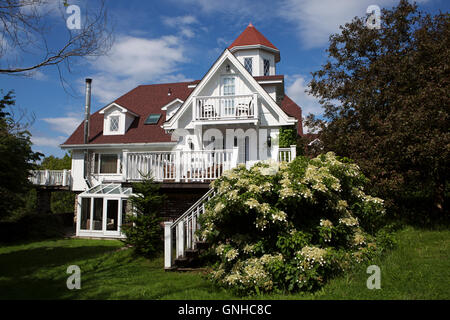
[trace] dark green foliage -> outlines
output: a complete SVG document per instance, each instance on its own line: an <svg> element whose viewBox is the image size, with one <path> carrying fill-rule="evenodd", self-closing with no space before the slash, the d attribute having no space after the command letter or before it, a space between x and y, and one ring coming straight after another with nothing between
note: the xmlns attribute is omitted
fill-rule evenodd
<svg viewBox="0 0 450 320"><path fill-rule="evenodd" d="M15 122L6 108L14 107L15 103L13 92L8 92L0 101L0 169L0 203L0 218L6 217L12 214L14 209L24 204L23 196L29 190L30 186L28 178L30 170L35 168L34 162L38 160L42 155L39 153L33 152L31 146L30 134L26 129L26 125Z"/></svg>
<svg viewBox="0 0 450 320"><path fill-rule="evenodd" d="M122 230L126 237L125 243L129 245L133 246L135 253L147 257L153 257L161 251L163 246L163 230L161 226L161 218L159 218L159 212L165 197L159 193L160 185L154 182L152 178L147 177L141 182L133 183L133 195L129 199L134 209L135 215L128 213L126 223L122 226Z"/></svg>
<svg viewBox="0 0 450 320"><path fill-rule="evenodd" d="M296 145L298 136L296 128L293 126L283 126L285 127L280 127L279 132L279 147L282 148L286 148L291 146L292 145Z"/></svg>
<svg viewBox="0 0 450 320"><path fill-rule="evenodd" d="M365 17L355 19L341 28L341 32L330 37L327 63L318 71L313 73L310 92L321 100L324 110L325 121L316 119L310 115L306 124L321 129L319 136L324 148L321 152L331 151L354 159L367 177L371 179L370 192L385 199L389 210L402 213L400 217L422 223L440 219L448 218L448 204L449 186L447 181L450 168L449 94L450 28L448 13L440 13L433 16L419 11L416 5L402 0L396 8L381 11L381 29L370 29L365 26Z"/></svg>
<svg viewBox="0 0 450 320"><path fill-rule="evenodd" d="M45 157L42 161L40 165L40 169L43 170L47 169L50 170L56 170L71 169L71 163L72 159L70 154L66 153L63 158L59 158L52 155Z"/></svg>

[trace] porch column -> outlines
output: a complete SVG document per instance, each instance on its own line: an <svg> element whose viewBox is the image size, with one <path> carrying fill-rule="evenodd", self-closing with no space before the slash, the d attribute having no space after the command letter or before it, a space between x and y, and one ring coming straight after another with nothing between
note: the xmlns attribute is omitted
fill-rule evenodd
<svg viewBox="0 0 450 320"><path fill-rule="evenodd" d="M49 170L45 170L44 180L45 182L44 184L46 185L50 184L50 175Z"/></svg>
<svg viewBox="0 0 450 320"><path fill-rule="evenodd" d="M295 159L296 155L296 150L297 146L295 145L290 145L291 152L290 153L290 161L293 161Z"/></svg>
<svg viewBox="0 0 450 320"><path fill-rule="evenodd" d="M122 157L122 179L124 182L127 181L127 177L128 159L128 150L123 150Z"/></svg>
<svg viewBox="0 0 450 320"><path fill-rule="evenodd" d="M64 169L63 172L63 178L62 185L63 187L68 185L67 180L67 169Z"/></svg>
<svg viewBox="0 0 450 320"><path fill-rule="evenodd" d="M181 174L181 150L176 150L175 153L175 180L176 182L180 182Z"/></svg>
<svg viewBox="0 0 450 320"><path fill-rule="evenodd" d="M164 265L165 269L170 269L172 265L172 234L171 229L173 222L165 221L164 224Z"/></svg>
<svg viewBox="0 0 450 320"><path fill-rule="evenodd" d="M253 94L254 108L254 118L258 119L259 118L258 116L259 112L258 107L258 94L256 93Z"/></svg>
<svg viewBox="0 0 450 320"><path fill-rule="evenodd" d="M231 168L233 168L237 166L238 160L239 147L233 147L233 150L231 162Z"/></svg>

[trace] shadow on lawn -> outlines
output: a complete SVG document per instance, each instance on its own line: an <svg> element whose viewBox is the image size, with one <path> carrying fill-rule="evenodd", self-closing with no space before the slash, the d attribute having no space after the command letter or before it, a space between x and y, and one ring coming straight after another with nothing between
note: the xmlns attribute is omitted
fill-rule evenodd
<svg viewBox="0 0 450 320"><path fill-rule="evenodd" d="M66 286L66 280L69 276L66 272L66 268L70 265L80 261L97 257L109 252L115 251L116 247L106 246L55 247L50 246L35 248L31 248L0 254L0 299L43 299L60 298L70 293ZM54 268L61 268L61 275L54 273Z"/></svg>

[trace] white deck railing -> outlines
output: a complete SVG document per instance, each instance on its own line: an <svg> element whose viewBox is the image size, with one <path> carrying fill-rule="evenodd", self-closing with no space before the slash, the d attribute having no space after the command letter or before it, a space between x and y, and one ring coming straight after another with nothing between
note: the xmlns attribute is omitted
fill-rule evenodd
<svg viewBox="0 0 450 320"><path fill-rule="evenodd" d="M194 112L194 120L219 120L242 119L254 119L258 118L257 97L257 93L246 95L220 96L197 96L193 98Z"/></svg>
<svg viewBox="0 0 450 320"><path fill-rule="evenodd" d="M71 170L35 170L31 172L29 179L33 185L49 186L58 186L65 187L71 185Z"/></svg>
<svg viewBox="0 0 450 320"><path fill-rule="evenodd" d="M149 175L157 181L172 180L176 182L188 182L199 181L201 182L215 179L221 176L223 172L237 166L238 150L239 149L235 148L231 150L212 150L190 151L145 152L139 152L127 153L123 156L126 161L123 172L125 180L142 180L144 175Z"/></svg>

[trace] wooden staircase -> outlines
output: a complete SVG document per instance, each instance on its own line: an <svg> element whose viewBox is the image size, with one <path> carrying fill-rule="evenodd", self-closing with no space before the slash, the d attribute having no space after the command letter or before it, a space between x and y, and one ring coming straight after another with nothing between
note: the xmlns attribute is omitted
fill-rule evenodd
<svg viewBox="0 0 450 320"><path fill-rule="evenodd" d="M193 268L198 267L201 255L204 252L208 249L208 244L197 237L196 232L199 228L198 219L200 215L204 213L205 209L205 204L215 195L213 189L211 189L195 203L182 215L178 219L173 222L165 222L164 225L165 230L164 233L164 246L165 258L164 263L165 270L176 270L181 271L187 268Z"/></svg>

